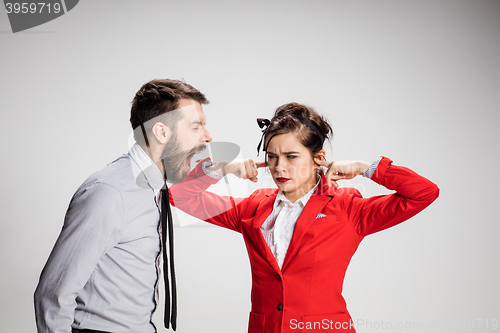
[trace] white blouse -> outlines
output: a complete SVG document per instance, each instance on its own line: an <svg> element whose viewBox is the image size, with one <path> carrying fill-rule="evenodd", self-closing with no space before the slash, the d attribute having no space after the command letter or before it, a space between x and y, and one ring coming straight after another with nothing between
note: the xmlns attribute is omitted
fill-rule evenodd
<svg viewBox="0 0 500 333"><path fill-rule="evenodd" d="M273 210L260 228L264 238L274 256L275 257L280 268L282 267L295 227L297 221L308 201L311 197L318 185L319 180L314 187L307 193L299 199L292 203L287 199L281 190L278 193L273 206Z"/></svg>

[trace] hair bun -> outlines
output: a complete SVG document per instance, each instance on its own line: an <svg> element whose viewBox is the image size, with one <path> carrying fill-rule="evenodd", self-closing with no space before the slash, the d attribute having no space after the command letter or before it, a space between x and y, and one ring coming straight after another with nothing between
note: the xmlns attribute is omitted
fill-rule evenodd
<svg viewBox="0 0 500 333"><path fill-rule="evenodd" d="M331 127L326 118L317 113L313 108L306 105L295 102L291 102L283 105L277 108L274 116L272 121L281 118L286 118L291 117L297 119L292 116L296 115L301 116L311 121L320 132L324 138L332 139L333 131Z"/></svg>

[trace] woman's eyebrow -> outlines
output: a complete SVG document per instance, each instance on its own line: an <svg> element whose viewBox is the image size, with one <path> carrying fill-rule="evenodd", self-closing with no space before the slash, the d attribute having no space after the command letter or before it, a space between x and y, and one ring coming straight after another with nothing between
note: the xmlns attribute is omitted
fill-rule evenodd
<svg viewBox="0 0 500 333"><path fill-rule="evenodd" d="M300 152L295 151L292 151L288 152L281 152L281 154L285 155L296 154L300 154ZM269 154L276 155L278 154L270 151L266 152Z"/></svg>

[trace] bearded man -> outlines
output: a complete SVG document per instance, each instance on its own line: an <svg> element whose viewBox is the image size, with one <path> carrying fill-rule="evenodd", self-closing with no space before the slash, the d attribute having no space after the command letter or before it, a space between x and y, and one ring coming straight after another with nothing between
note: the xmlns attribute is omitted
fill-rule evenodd
<svg viewBox="0 0 500 333"><path fill-rule="evenodd" d="M205 127L206 119L202 106L209 102L203 93L183 81L163 79L150 81L142 86L133 99L130 119L136 142L127 153L92 175L78 188L69 205L62 230L43 270L34 296L36 321L39 333L68 332L157 332L152 317L157 305L160 253L166 242L166 228L159 217L171 208L165 203L168 197L166 182L175 183L182 181L190 169L191 159L195 153L202 151L206 143L213 140ZM174 330L176 325L175 300L165 315L165 327L171 322ZM173 271L173 241L169 239L171 253L172 300L175 296L175 275ZM170 302L170 296L167 288L166 301Z"/></svg>

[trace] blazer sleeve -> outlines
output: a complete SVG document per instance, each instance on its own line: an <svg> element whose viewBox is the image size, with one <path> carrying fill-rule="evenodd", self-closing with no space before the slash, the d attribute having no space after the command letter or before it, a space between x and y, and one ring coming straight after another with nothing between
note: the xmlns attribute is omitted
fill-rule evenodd
<svg viewBox="0 0 500 333"><path fill-rule="evenodd" d="M240 223L243 213L254 194L247 198L234 198L230 196L220 196L206 190L211 185L216 183L221 179L215 179L205 174L203 170L201 161L186 177L183 182L170 186L170 202L176 207L188 214L207 222L230 229L234 231L241 232Z"/></svg>
<svg viewBox="0 0 500 333"><path fill-rule="evenodd" d="M349 221L358 234L365 236L388 228L398 224L410 218L418 213L431 204L439 196L439 188L429 180L419 175L413 171L405 167L392 165L392 160L383 156L371 179L377 183L391 190L396 190L395 194L377 196L366 198L362 198L361 194L356 190L350 195L345 196L344 204L347 211Z"/></svg>

